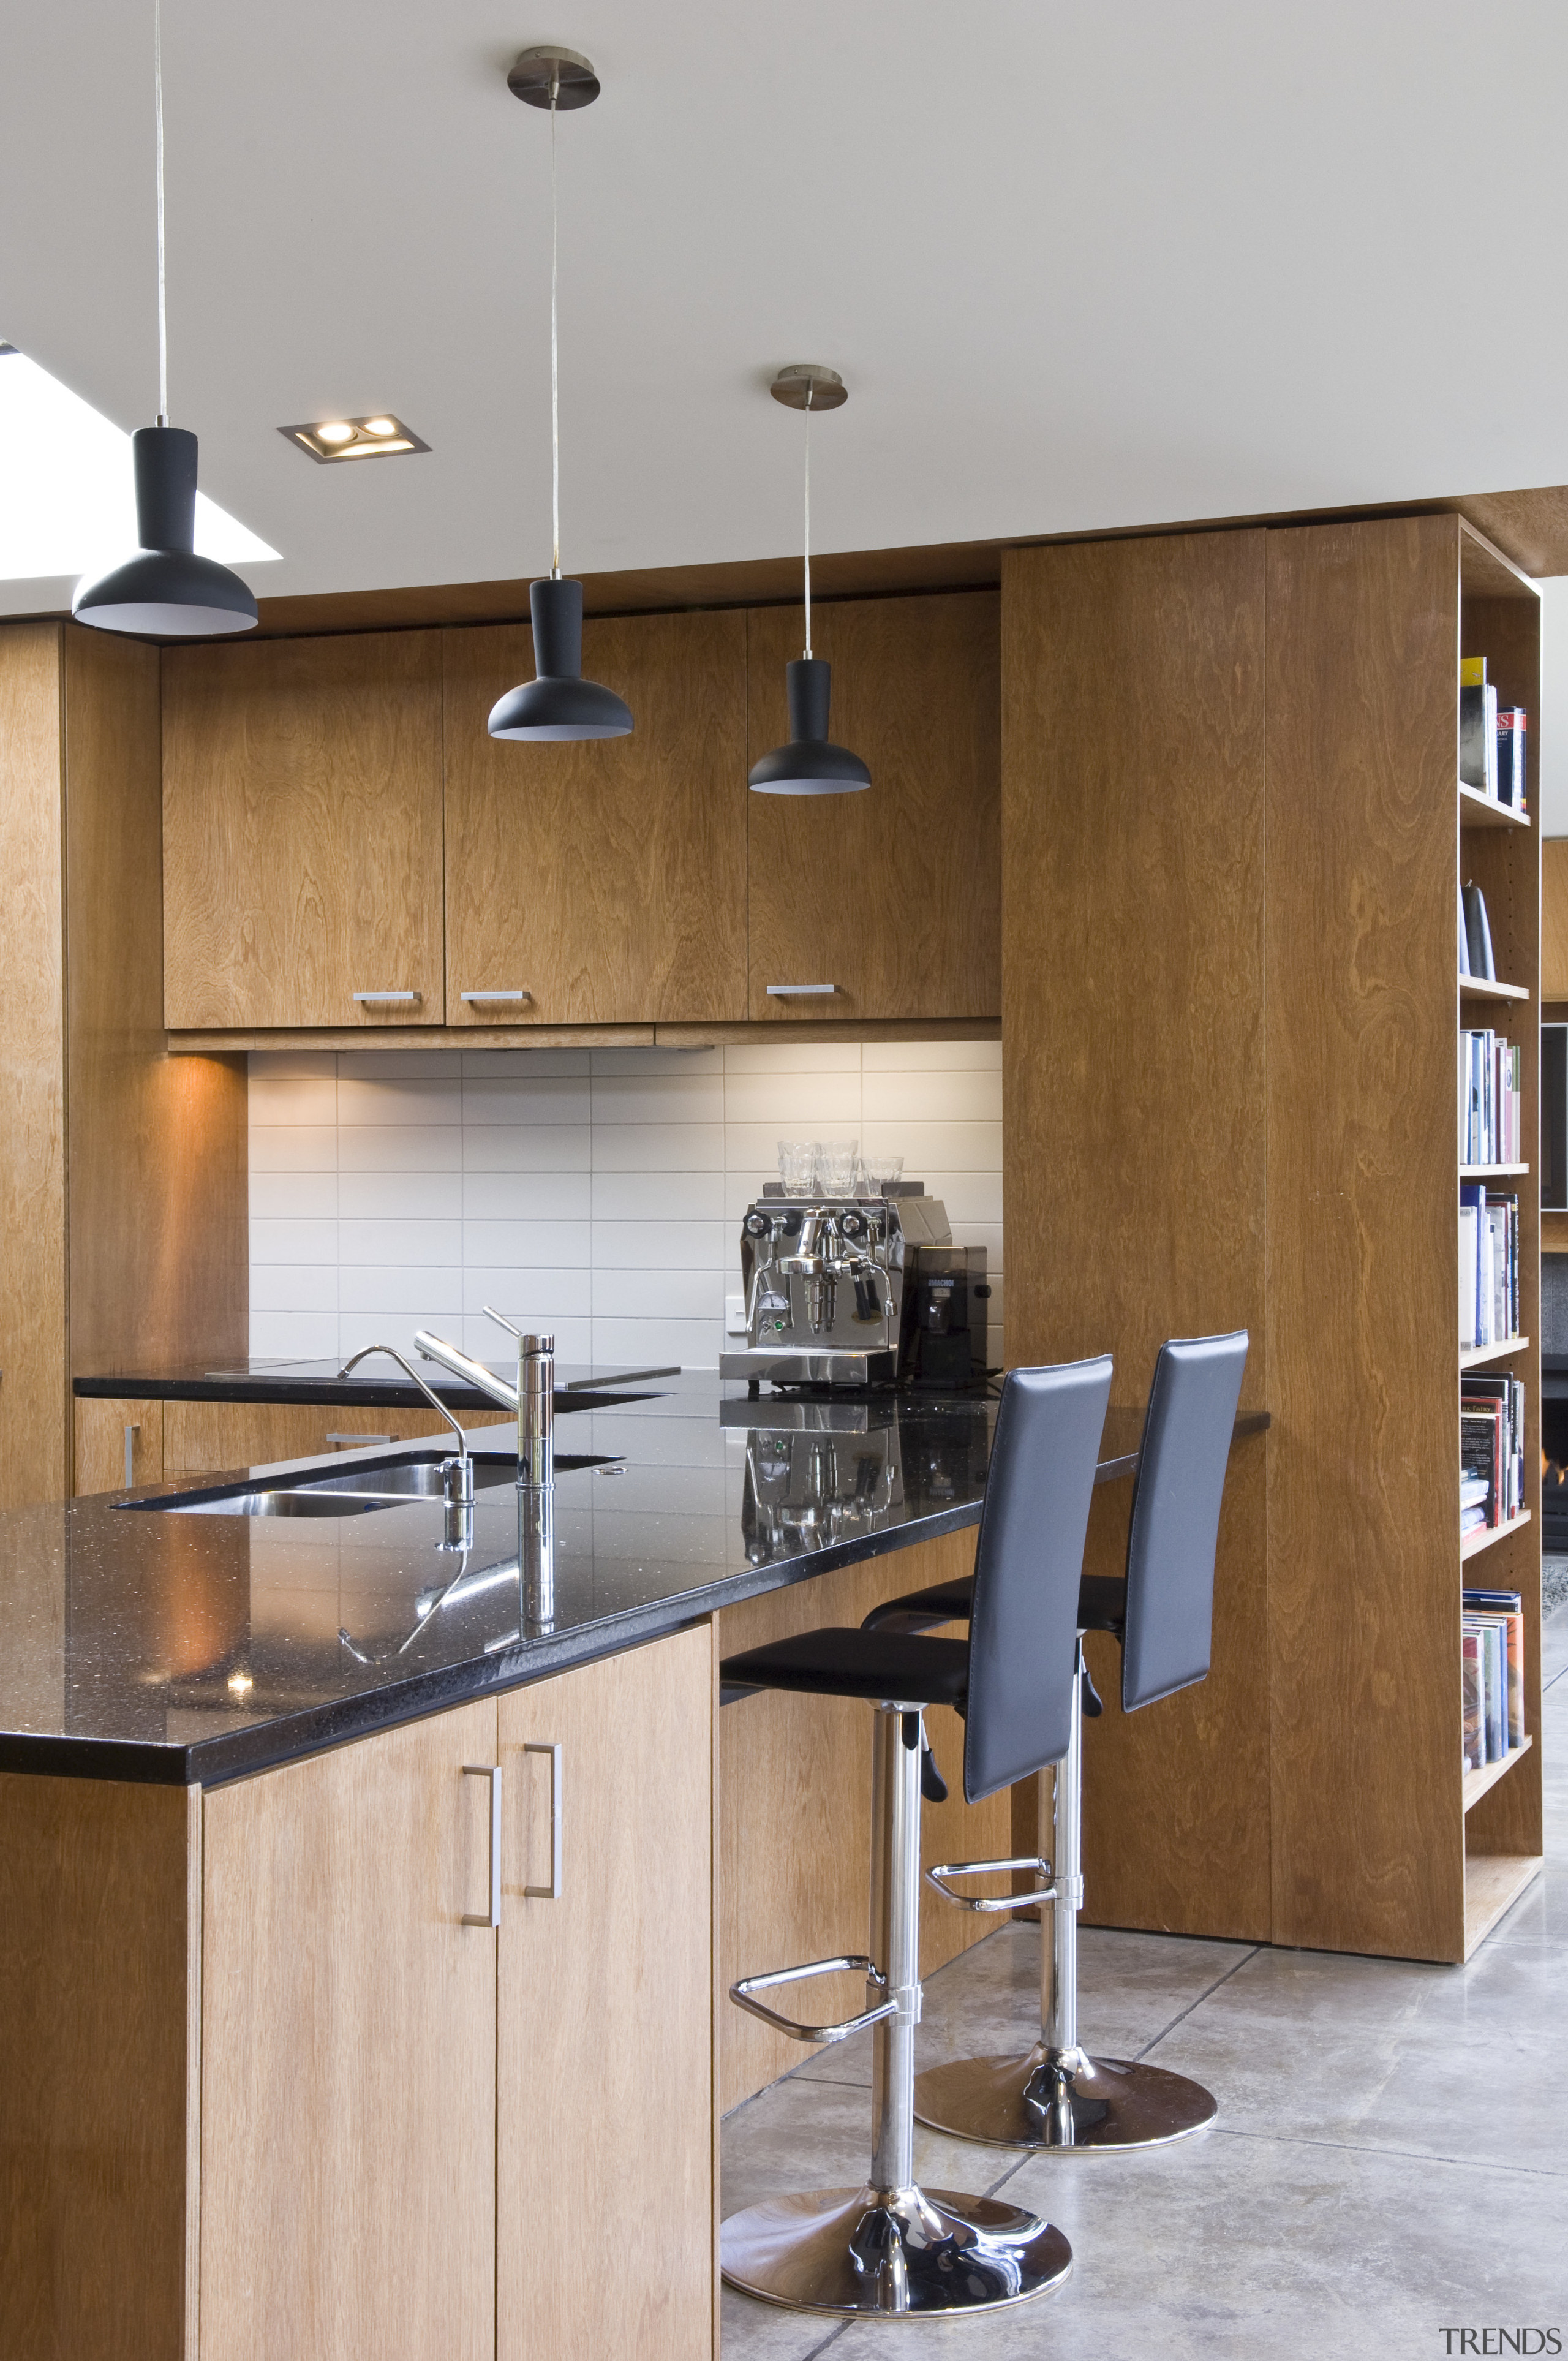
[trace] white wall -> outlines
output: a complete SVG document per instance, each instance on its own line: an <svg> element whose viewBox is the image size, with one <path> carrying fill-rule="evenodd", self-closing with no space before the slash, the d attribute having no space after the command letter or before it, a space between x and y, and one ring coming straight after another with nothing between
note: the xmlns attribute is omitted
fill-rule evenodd
<svg viewBox="0 0 1568 2361"><path fill-rule="evenodd" d="M1544 578L1539 585L1542 598L1541 634L1541 713L1531 717L1531 725L1540 727L1540 825L1544 837L1568 836L1568 577Z"/></svg>
<svg viewBox="0 0 1568 2361"><path fill-rule="evenodd" d="M380 1340L407 1350L415 1327L433 1325L482 1357L501 1358L505 1341L480 1311L487 1301L525 1325L553 1325L563 1360L713 1366L723 1345L723 1297L739 1290L739 1216L775 1168L779 1137L848 1137L905 1155L905 1171L946 1202L958 1242L987 1246L992 1279L991 1360L1002 1360L1001 1045L998 1043L751 1045L707 1050L253 1053L249 1064L251 1355L263 1358L330 1357Z"/></svg>

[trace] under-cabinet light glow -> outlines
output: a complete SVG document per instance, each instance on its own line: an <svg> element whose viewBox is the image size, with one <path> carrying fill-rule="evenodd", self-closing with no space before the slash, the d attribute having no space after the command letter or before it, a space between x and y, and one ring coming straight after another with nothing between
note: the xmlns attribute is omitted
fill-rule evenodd
<svg viewBox="0 0 1568 2361"><path fill-rule="evenodd" d="M30 580L93 573L137 546L137 522L129 434L15 347L0 344L0 446L7 455L5 500L0 502L0 580ZM195 510L195 549L199 555L225 565L276 560L280 554L198 490Z"/></svg>

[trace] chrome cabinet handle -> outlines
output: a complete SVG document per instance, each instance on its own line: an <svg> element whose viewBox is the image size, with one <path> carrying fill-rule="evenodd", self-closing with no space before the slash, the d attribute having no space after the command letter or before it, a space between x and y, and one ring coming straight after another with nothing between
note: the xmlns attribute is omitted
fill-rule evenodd
<svg viewBox="0 0 1568 2361"><path fill-rule="evenodd" d="M125 1489L134 1488L135 1480L134 1466L134 1439L141 1430L138 1422L126 1424L124 1430L124 1451Z"/></svg>
<svg viewBox="0 0 1568 2361"><path fill-rule="evenodd" d="M833 996L839 990L833 983L771 984L765 988L768 996L787 997L812 996Z"/></svg>
<svg viewBox="0 0 1568 2361"><path fill-rule="evenodd" d="M562 1781L563 1777L563 1744L557 1743L524 1743L523 1753L548 1755L551 1763L550 1800L552 1871L550 1885L524 1885L523 1892L526 1897L560 1900L563 1893Z"/></svg>
<svg viewBox="0 0 1568 2361"><path fill-rule="evenodd" d="M459 996L463 1003L474 1005L496 1003L526 1002L532 998L531 992L525 989L510 990L491 990L462 992Z"/></svg>
<svg viewBox="0 0 1568 2361"><path fill-rule="evenodd" d="M333 1447L343 1446L370 1447L391 1444L392 1435L355 1432L351 1433L327 1431L324 1435L324 1441Z"/></svg>
<svg viewBox="0 0 1568 2361"><path fill-rule="evenodd" d="M418 990L399 991L354 992L351 996L357 1005L397 1005L418 1004L423 996Z"/></svg>
<svg viewBox="0 0 1568 2361"><path fill-rule="evenodd" d="M463 1775L487 1778L490 1783L489 1900L488 1914L463 1914L461 1924L494 1929L500 1926L501 1907L502 1773L499 1766L479 1765L463 1765Z"/></svg>

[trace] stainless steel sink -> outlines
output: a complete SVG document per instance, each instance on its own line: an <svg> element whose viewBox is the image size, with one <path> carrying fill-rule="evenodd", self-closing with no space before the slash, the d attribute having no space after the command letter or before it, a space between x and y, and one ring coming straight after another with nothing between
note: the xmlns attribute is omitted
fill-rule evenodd
<svg viewBox="0 0 1568 2361"><path fill-rule="evenodd" d="M349 1469L339 1475L302 1477L292 1484L267 1483L221 1491L118 1503L127 1510L189 1514L254 1517L330 1518L356 1515L443 1496L442 1459L430 1457L404 1459ZM472 1455L476 1491L498 1489L514 1484L518 1462L513 1456ZM557 1474L614 1463L607 1455L556 1453L554 1462Z"/></svg>

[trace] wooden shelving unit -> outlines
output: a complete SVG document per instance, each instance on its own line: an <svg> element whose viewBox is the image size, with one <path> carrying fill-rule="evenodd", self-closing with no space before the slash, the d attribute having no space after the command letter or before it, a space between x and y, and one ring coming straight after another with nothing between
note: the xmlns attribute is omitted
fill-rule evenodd
<svg viewBox="0 0 1568 2361"><path fill-rule="evenodd" d="M1462 1536L1460 1547L1461 1563L1467 1562L1486 1549L1511 1538L1519 1528L1533 1521L1531 1512L1527 1509L1505 1523L1496 1527L1478 1529Z"/></svg>
<svg viewBox="0 0 1568 2361"><path fill-rule="evenodd" d="M1460 976L1460 999L1491 999L1513 1001L1528 1001L1530 997L1530 988L1493 980L1480 979L1471 976Z"/></svg>
<svg viewBox="0 0 1568 2361"><path fill-rule="evenodd" d="M1486 1793L1518 1763L1533 1746L1534 1739L1527 1733L1521 1748L1513 1749L1503 1758L1480 1769L1464 1772L1463 1783L1464 1809L1467 1814L1480 1799Z"/></svg>
<svg viewBox="0 0 1568 2361"><path fill-rule="evenodd" d="M1541 714L1538 589L1461 519L1434 515L1017 548L1003 558L1003 1035L1009 1356L1020 1364L1113 1351L1118 1400L1141 1399L1164 1337L1246 1326L1251 1339L1243 1408L1269 1408L1272 1428L1232 1454L1223 1517L1210 1678L1153 1708L1122 1716L1113 1648L1091 1633L1087 1650L1107 1711L1085 1730L1085 1913L1092 1922L1445 1961L1462 1960L1528 1882L1541 1855L1541 1747L1523 1749L1483 1792L1465 1788L1461 1741L1461 1589L1517 1588L1526 1605L1526 1730L1540 1730L1539 1302L1539 728L1531 728L1525 816L1459 786L1459 659L1482 653L1505 701ZM1474 1176L1520 1196L1520 1335L1461 1361L1454 1053L1462 1022L1504 1033L1524 1050L1519 1159ZM1526 1514L1461 1549L1459 1369L1487 1365L1526 1385ZM1486 892L1498 984L1456 976L1456 892L1470 878ZM1089 1571L1124 1566L1126 1503L1105 1488L1090 1521ZM1032 1802L1018 1803L1014 1850L1033 1850Z"/></svg>
<svg viewBox="0 0 1568 2361"><path fill-rule="evenodd" d="M1510 986L1458 979L1458 1001L1492 1004L1459 1009L1460 1025L1486 1025L1519 1044L1522 1053L1522 1142L1532 1159L1539 1135L1541 844L1530 817L1539 808L1540 599L1534 586L1464 527L1460 535L1460 654L1485 656L1504 703L1523 705L1530 716L1528 812L1519 815L1461 784L1458 791L1459 881L1478 883L1486 895L1497 968ZM1462 1537L1459 1554L1462 1588L1471 1562L1485 1554L1485 1569L1473 1578L1486 1587L1519 1590L1526 1616L1526 1746L1481 1772L1458 1772L1464 1859L1464 1954L1467 1958L1536 1872L1541 1850L1541 1756L1532 1738L1540 1724L1540 1521L1530 1518L1540 1484L1540 1356L1525 1339L1489 1355L1490 1364L1521 1378L1527 1389L1526 1510L1508 1525ZM1540 1186L1525 1165L1490 1173L1466 1171L1464 1178L1505 1179L1520 1207L1521 1331L1539 1334ZM1457 1714L1459 1648L1455 1628L1453 1656ZM1473 1354L1459 1353L1460 1371L1477 1366Z"/></svg>
<svg viewBox="0 0 1568 2361"><path fill-rule="evenodd" d="M1459 1363L1461 1373L1508 1357L1528 1348L1530 1341L1528 1335L1520 1334L1503 1339L1491 1345L1460 1349Z"/></svg>

